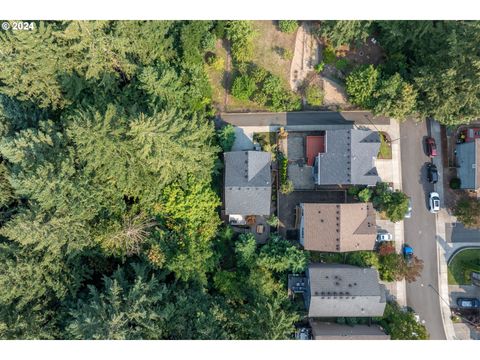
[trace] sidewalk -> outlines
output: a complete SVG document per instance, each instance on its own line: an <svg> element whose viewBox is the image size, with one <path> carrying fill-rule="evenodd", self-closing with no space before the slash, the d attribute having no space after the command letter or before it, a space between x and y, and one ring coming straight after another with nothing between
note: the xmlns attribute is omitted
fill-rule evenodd
<svg viewBox="0 0 480 360"><path fill-rule="evenodd" d="M393 183L394 190L402 190L401 148L400 147L400 127L398 121L390 118L390 124L386 125L360 125L364 128L366 127L374 131L380 131L385 132L390 136L392 151L392 159L376 159L377 170L382 181ZM404 224L403 220L395 223L385 220L377 220L377 224L384 228L393 234L395 242L396 252L401 253L404 242ZM393 295L400 306L407 306L406 293L406 282L403 280L387 285L389 292Z"/></svg>
<svg viewBox="0 0 480 360"><path fill-rule="evenodd" d="M447 303L449 298L448 281L448 268L447 263L449 254L451 254L449 250L452 246L446 239L446 223L456 222L447 212L444 207L443 200L444 193L443 188L443 168L441 146L437 146L438 155L432 160L438 169L439 177L438 183L434 185L434 190L439 194L442 204L442 208L436 217L436 230L437 250L438 272L438 291L440 295L440 307L445 333L447 340L456 339L454 326L451 320L451 313L449 304ZM437 144L441 144L441 140L440 127L439 123L435 121L431 121L431 136L436 140Z"/></svg>

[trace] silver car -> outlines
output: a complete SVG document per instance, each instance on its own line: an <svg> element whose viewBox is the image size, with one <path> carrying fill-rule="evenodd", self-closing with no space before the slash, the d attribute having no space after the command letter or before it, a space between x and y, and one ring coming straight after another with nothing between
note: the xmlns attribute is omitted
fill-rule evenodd
<svg viewBox="0 0 480 360"><path fill-rule="evenodd" d="M392 241L393 239L393 235L391 233L385 232L380 232L382 233L378 233L377 236L376 241L379 242Z"/></svg>
<svg viewBox="0 0 480 360"><path fill-rule="evenodd" d="M411 198L408 198L408 209L404 217L407 218L411 218L412 214L412 203Z"/></svg>
<svg viewBox="0 0 480 360"><path fill-rule="evenodd" d="M429 211L432 213L438 213L440 209L440 198L438 193L436 192L431 192L429 195Z"/></svg>

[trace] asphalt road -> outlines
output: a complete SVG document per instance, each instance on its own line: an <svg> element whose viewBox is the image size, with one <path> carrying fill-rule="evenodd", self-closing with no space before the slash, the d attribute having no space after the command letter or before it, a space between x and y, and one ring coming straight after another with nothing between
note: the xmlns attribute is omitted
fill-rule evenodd
<svg viewBox="0 0 480 360"><path fill-rule="evenodd" d="M415 255L424 261L424 266L421 276L414 283L407 283L407 304L423 319L432 340L446 340L440 309L440 299L435 290L438 290L438 271L435 215L429 213L427 206L428 193L433 190L433 186L426 181L426 173L425 164L430 161L424 150L424 137L429 134L426 120L417 124L411 121L406 121L400 125L401 145L402 176L403 190L412 200L413 213L411 219L405 219L405 242L413 247Z"/></svg>
<svg viewBox="0 0 480 360"><path fill-rule="evenodd" d="M390 119L383 117L375 117L369 112L361 111L343 112L321 111L302 111L300 112L259 113L221 113L220 118L225 122L237 126L263 126L278 125L282 126L321 125L353 125L354 121L357 124L389 124Z"/></svg>

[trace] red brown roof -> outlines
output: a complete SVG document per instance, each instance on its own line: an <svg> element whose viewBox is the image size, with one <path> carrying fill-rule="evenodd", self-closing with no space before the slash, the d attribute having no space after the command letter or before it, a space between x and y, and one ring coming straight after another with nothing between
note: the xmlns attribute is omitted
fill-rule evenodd
<svg viewBox="0 0 480 360"><path fill-rule="evenodd" d="M306 150L307 164L308 166L312 166L314 165L315 157L320 153L324 153L325 151L325 137L323 136L306 136Z"/></svg>
<svg viewBox="0 0 480 360"><path fill-rule="evenodd" d="M373 250L376 239L376 230L375 211L371 203L337 204L305 203L303 206L304 230L304 249L309 250L327 252L345 252L365 250Z"/></svg>

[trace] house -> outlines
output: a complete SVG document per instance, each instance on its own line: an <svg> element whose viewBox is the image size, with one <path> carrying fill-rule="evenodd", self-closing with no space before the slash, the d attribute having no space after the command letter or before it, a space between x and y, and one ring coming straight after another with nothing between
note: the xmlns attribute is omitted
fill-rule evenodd
<svg viewBox="0 0 480 360"><path fill-rule="evenodd" d="M326 252L347 252L365 250L373 250L375 245L377 232L375 212L372 203L329 204L325 203L302 203L300 206L300 242L306 250Z"/></svg>
<svg viewBox="0 0 480 360"><path fill-rule="evenodd" d="M477 190L480 189L480 138L477 138L473 141L458 144L456 148L457 168L457 175L461 181L461 189Z"/></svg>
<svg viewBox="0 0 480 360"><path fill-rule="evenodd" d="M307 273L307 284L304 296L309 317L379 317L383 316L386 304L386 290L384 285L379 283L379 278L377 270L370 268L361 268L349 265L337 264L324 264L314 263L309 265Z"/></svg>
<svg viewBox="0 0 480 360"><path fill-rule="evenodd" d="M356 325L352 326L348 325L329 322L321 322L314 319L309 320L312 331L313 340L390 340L390 336L385 333L380 326L373 324L369 326L367 325Z"/></svg>
<svg viewBox="0 0 480 360"><path fill-rule="evenodd" d="M236 151L224 153L225 167L225 185L224 189L225 205L225 214L229 216L230 224L246 224L245 217L254 215L261 216L270 216L272 179L271 172L271 154L267 152L257 151Z"/></svg>
<svg viewBox="0 0 480 360"><path fill-rule="evenodd" d="M323 152L319 152L315 159L313 170L313 177L317 185L367 185L372 186L376 184L380 179L375 165L375 161L381 145L379 133L370 130L356 129L341 129L339 130L327 130L323 145Z"/></svg>

